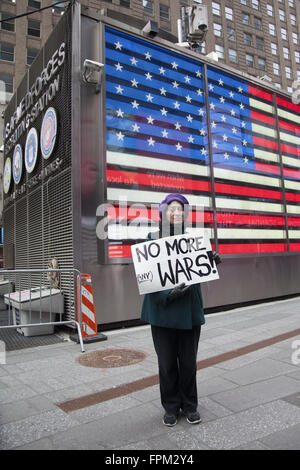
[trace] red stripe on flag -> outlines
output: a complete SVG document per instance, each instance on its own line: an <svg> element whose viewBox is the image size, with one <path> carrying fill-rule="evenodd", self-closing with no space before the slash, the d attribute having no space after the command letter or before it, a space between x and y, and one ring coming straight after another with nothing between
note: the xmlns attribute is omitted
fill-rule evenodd
<svg viewBox="0 0 300 470"><path fill-rule="evenodd" d="M277 166L265 164L263 163L255 162L255 169L259 171L261 171L265 173L270 173L278 175L280 175L280 168Z"/></svg>
<svg viewBox="0 0 300 470"><path fill-rule="evenodd" d="M290 251L300 251L300 243L290 243Z"/></svg>
<svg viewBox="0 0 300 470"><path fill-rule="evenodd" d="M291 110L296 112L296 113L300 114L300 105L297 105L289 101L287 101L279 97L277 97L277 104L278 104L283 107Z"/></svg>
<svg viewBox="0 0 300 470"><path fill-rule="evenodd" d="M109 258L131 258L131 245L110 245L108 248L108 254Z"/></svg>
<svg viewBox="0 0 300 470"><path fill-rule="evenodd" d="M285 144L281 143L281 148L282 152L286 153L290 153L294 155L300 156L300 147L295 147Z"/></svg>
<svg viewBox="0 0 300 470"><path fill-rule="evenodd" d="M182 189L195 191L206 192L211 192L211 183L209 182L194 180L183 178L177 178L173 177L133 172L126 171L112 170L107 169L107 181L113 183L121 183L131 185L140 185L156 187L167 187L174 188L178 190Z"/></svg>
<svg viewBox="0 0 300 470"><path fill-rule="evenodd" d="M297 126L297 125L285 122L286 121L279 120L279 125L280 129L282 129L290 131L294 133L295 134L300 134L300 126Z"/></svg>
<svg viewBox="0 0 300 470"><path fill-rule="evenodd" d="M257 188L252 188L245 186L239 186L216 183L215 185L215 189L217 193L229 194L260 198L267 199L273 199L282 200L282 194L280 191L268 190Z"/></svg>
<svg viewBox="0 0 300 470"><path fill-rule="evenodd" d="M286 193L286 199L289 201L300 202L300 194L298 193L290 193L286 192L285 195Z"/></svg>
<svg viewBox="0 0 300 470"><path fill-rule="evenodd" d="M262 138L254 136L253 137L253 142L254 146L259 146L264 147L267 149L278 150L278 146L277 142Z"/></svg>
<svg viewBox="0 0 300 470"><path fill-rule="evenodd" d="M251 111L251 117L252 119L260 121L271 125L275 126L276 123L274 118L271 117L264 114L259 113L255 111Z"/></svg>
<svg viewBox="0 0 300 470"><path fill-rule="evenodd" d="M299 218L293 217L288 217L288 226L300 226L300 216Z"/></svg>
<svg viewBox="0 0 300 470"><path fill-rule="evenodd" d="M261 89L253 87L254 86L249 86L249 94L250 94L263 99L267 101L273 101L272 95Z"/></svg>
<svg viewBox="0 0 300 470"><path fill-rule="evenodd" d="M218 248L218 252L221 254L230 254L255 253L278 252L287 252L287 243L261 243L239 244L240 243L234 244L225 244L219 243Z"/></svg>
<svg viewBox="0 0 300 470"><path fill-rule="evenodd" d="M228 224L232 225L232 224L244 226L285 226L285 218L281 217L262 215L262 216L251 214L222 213L217 213L217 224L224 227ZM299 219L299 225L300 223L300 217Z"/></svg>

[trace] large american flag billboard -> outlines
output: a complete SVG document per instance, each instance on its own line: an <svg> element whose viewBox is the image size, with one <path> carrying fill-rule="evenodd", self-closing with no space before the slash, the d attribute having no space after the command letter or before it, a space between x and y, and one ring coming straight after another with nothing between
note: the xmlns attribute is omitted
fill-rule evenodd
<svg viewBox="0 0 300 470"><path fill-rule="evenodd" d="M158 211L149 205L157 204L170 192L180 192L186 196L193 208L189 218L191 225L202 221L218 251L225 254L260 253L274 253L300 250L300 203L299 159L300 153L300 107L238 76L149 42L107 27L105 32L106 44L105 56L106 82L106 158L107 198L115 207L108 210L109 223L108 232L108 259L126 259L130 257L130 245L146 238L149 231L154 229L158 221ZM140 213L139 226L129 224L136 216L136 212L131 206L118 206L121 197L129 203L144 203L149 207Z"/></svg>

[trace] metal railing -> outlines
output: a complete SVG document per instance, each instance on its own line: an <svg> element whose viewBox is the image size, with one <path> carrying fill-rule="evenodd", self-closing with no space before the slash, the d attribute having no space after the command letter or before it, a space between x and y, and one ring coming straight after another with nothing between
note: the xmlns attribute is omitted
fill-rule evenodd
<svg viewBox="0 0 300 470"><path fill-rule="evenodd" d="M8 292L3 295L4 301L8 308L7 314L8 319L5 325L0 325L0 330L9 328L24 329L35 327L40 327L67 325L75 325L77 329L79 342L81 347L81 352L85 352L82 337L82 305L81 286L82 282L81 273L75 269L28 269L6 270L0 269L0 276L4 277L3 281L8 282ZM63 320L64 310L64 291L62 287L62 277L69 303L74 307L74 319L67 320ZM53 286L53 280L50 279L50 275L55 273L59 274L56 280L57 286ZM79 309L79 316L78 321L76 321L76 304ZM27 317L28 323L22 323L23 317ZM78 285L79 293L77 300L77 289L76 284L79 279ZM44 321L48 314L49 321ZM19 317L19 322L17 325L17 317ZM70 300L74 295L74 301ZM45 305L47 305L47 309L45 312ZM58 316L58 320L54 321ZM69 281L67 277L69 274ZM15 287L13 290L13 283Z"/></svg>

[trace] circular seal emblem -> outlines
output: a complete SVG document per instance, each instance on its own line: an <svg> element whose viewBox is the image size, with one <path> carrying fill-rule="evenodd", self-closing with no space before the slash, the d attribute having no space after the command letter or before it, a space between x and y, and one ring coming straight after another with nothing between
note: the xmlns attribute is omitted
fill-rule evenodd
<svg viewBox="0 0 300 470"><path fill-rule="evenodd" d="M20 181L22 176L23 164L23 158L22 147L18 144L17 144L14 150L13 159L13 179L17 185Z"/></svg>
<svg viewBox="0 0 300 470"><path fill-rule="evenodd" d="M9 192L11 181L12 168L11 167L11 159L7 157L4 168L3 181L3 185L4 193L6 194Z"/></svg>
<svg viewBox="0 0 300 470"><path fill-rule="evenodd" d="M50 157L53 151L55 144L57 132L57 117L55 109L51 106L46 112L42 124L40 138L41 152L44 158L47 159Z"/></svg>
<svg viewBox="0 0 300 470"><path fill-rule="evenodd" d="M25 164L27 172L31 174L34 169L37 161L38 149L38 136L37 132L35 128L31 128L27 136L25 147Z"/></svg>

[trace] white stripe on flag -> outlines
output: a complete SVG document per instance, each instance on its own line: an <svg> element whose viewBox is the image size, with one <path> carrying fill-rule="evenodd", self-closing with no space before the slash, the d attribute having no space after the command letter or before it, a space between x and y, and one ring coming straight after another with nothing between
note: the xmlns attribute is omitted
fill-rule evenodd
<svg viewBox="0 0 300 470"><path fill-rule="evenodd" d="M296 114L292 113L283 110L278 107L278 115L279 117L284 119L289 120L294 123L296 124L300 124L300 116L299 116L295 113Z"/></svg>
<svg viewBox="0 0 300 470"><path fill-rule="evenodd" d="M139 227L121 226L118 224L110 224L108 227L108 238L111 240L116 240L129 239L133 240L138 239L146 239L148 234L151 232L157 232L157 224L152 226ZM213 229L209 228L203 229L208 233L209 238L213 238ZM200 231L202 228L190 228L186 231L190 232L194 230Z"/></svg>
<svg viewBox="0 0 300 470"><path fill-rule="evenodd" d="M127 167L141 168L171 172L184 173L184 174L200 176L209 177L209 166L205 166L196 164L173 161L163 159L148 157L141 155L128 154L118 153L107 151L107 163L115 164L120 165Z"/></svg>
<svg viewBox="0 0 300 470"><path fill-rule="evenodd" d="M292 205L287 205L287 212L290 214L300 214L300 206Z"/></svg>
<svg viewBox="0 0 300 470"><path fill-rule="evenodd" d="M135 202L142 203L154 203L159 204L170 192L156 192L136 190L115 188L107 188L107 200L112 202L127 199L125 200ZM211 198L202 196L197 196L186 194L185 195L191 205L196 206L202 206L211 207Z"/></svg>
<svg viewBox="0 0 300 470"><path fill-rule="evenodd" d="M300 167L300 159L296 158L290 157L284 155L282 156L283 162L286 165L297 167Z"/></svg>
<svg viewBox="0 0 300 470"><path fill-rule="evenodd" d="M216 197L216 208L230 209L245 210L250 211L273 212L278 212L283 213L283 205L274 203L261 202L241 200L236 199L224 198Z"/></svg>
<svg viewBox="0 0 300 470"><path fill-rule="evenodd" d="M285 230L267 229L243 229L221 228L223 229L218 228L217 234L218 238L225 239L283 239L287 236Z"/></svg>
<svg viewBox="0 0 300 470"><path fill-rule="evenodd" d="M300 191L300 182L284 179L284 184L286 189L290 189Z"/></svg>
<svg viewBox="0 0 300 470"><path fill-rule="evenodd" d="M293 239L297 239L300 238L300 230L290 230L288 232L289 234L289 238Z"/></svg>
<svg viewBox="0 0 300 470"><path fill-rule="evenodd" d="M264 137L278 138L277 137L277 133L275 130L275 129L253 123L252 126L252 131L256 133L260 134Z"/></svg>
<svg viewBox="0 0 300 470"><path fill-rule="evenodd" d="M280 178L276 178L265 176L242 172L235 171L224 169L218 168L214 168L214 173L215 177L223 179L232 180L241 182L257 184L257 185L272 186L277 188L281 188L281 183L279 179Z"/></svg>
<svg viewBox="0 0 300 470"><path fill-rule="evenodd" d="M289 144L291 143L292 144L298 145L300 148L300 137L290 134L286 134L282 132L280 132L280 139L285 142Z"/></svg>
<svg viewBox="0 0 300 470"><path fill-rule="evenodd" d="M279 155L275 153L258 149L255 148L254 151L254 156L257 158L263 159L267 161L271 161L276 163L279 164Z"/></svg>
<svg viewBox="0 0 300 470"><path fill-rule="evenodd" d="M250 98L249 101L250 106L257 109L273 114L274 114L274 106L270 105L269 105L264 102L259 101L253 98Z"/></svg>

